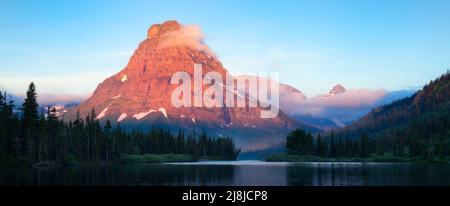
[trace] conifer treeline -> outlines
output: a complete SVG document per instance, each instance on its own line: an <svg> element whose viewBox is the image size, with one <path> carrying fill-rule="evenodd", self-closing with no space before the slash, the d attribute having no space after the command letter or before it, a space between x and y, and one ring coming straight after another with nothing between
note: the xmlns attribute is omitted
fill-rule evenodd
<svg viewBox="0 0 450 206"><path fill-rule="evenodd" d="M65 163L110 161L115 160L122 154L190 154L197 158L208 157L235 160L240 151L236 149L232 138L217 138L209 137L204 133L198 135L192 134L186 135L182 130L175 135L167 130L159 129L152 129L147 132L136 130L129 132L117 125L114 129L109 121L103 125L96 119L97 115L93 109L84 119L78 113L75 121L65 122L57 119L55 108L49 108L44 112L39 112L35 85L30 83L26 97L20 112L14 107L14 102L6 99L6 93L0 93L0 161L5 162L29 164L47 160Z"/></svg>
<svg viewBox="0 0 450 206"><path fill-rule="evenodd" d="M372 140L369 139L367 135L362 135L360 139L356 140L339 138L335 138L333 133L329 138L323 139L319 134L315 141L311 134L304 131L305 130L297 129L292 131L287 135L286 148L288 154L299 155L312 155L322 157L329 157L333 158L338 157L360 157L365 158L369 156L371 152L375 148Z"/></svg>
<svg viewBox="0 0 450 206"><path fill-rule="evenodd" d="M345 128L338 130L334 133L335 137L340 139L344 142L348 139L355 139L360 141L362 134L368 134L370 143L367 149L369 153L378 155L388 153L400 157L441 158L450 157L450 70L439 77L432 81L410 97L395 101L393 103L376 108L359 120ZM326 138L329 139L331 133L328 133Z"/></svg>
<svg viewBox="0 0 450 206"><path fill-rule="evenodd" d="M366 158L372 155L377 156L390 154L397 157L430 159L450 157L450 115L448 110L436 115L432 118L417 119L405 126L399 128L395 127L385 132L378 134L371 138L367 135L363 134L358 138L353 138L340 134L330 133L327 137L321 137L320 133L315 139L311 134L299 129L294 130L287 135L286 149L288 154L299 155L312 155L322 157L329 157L333 158L340 157L357 157Z"/></svg>
<svg viewBox="0 0 450 206"><path fill-rule="evenodd" d="M423 88L410 97L398 100L390 104L373 109L370 113L345 128L332 132L325 133L314 142L311 135L301 131L297 130L289 134L287 148L290 153L314 155L332 157L366 157L371 154L377 155L390 154L397 157L420 158L441 158L450 157L450 71L447 72L423 87Z"/></svg>

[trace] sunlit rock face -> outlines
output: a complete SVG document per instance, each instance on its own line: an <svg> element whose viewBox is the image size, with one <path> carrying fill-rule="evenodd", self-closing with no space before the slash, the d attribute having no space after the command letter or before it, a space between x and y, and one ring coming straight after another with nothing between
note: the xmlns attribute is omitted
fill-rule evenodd
<svg viewBox="0 0 450 206"><path fill-rule="evenodd" d="M167 128L176 132L180 129L190 132L198 132L205 131L211 135L218 136L232 136L245 151L262 149L276 145L283 144L287 131L297 127L301 127L313 130L290 119L281 111L276 118L265 119L260 118L261 108L216 107L212 108L200 107L185 107L177 108L172 105L171 98L172 91L180 85L170 83L173 74L180 71L187 72L193 80L194 64L201 64L203 74L212 71L218 72L225 79L228 73L216 56L203 41L203 36L197 26L185 26L175 21L167 21L161 24L152 25L148 30L146 39L140 43L124 69L100 83L90 98L76 107L63 114L63 118L67 120L74 120L78 110L82 117L86 115L94 108L97 113L97 119L103 122L107 120L127 128L140 128L145 130L151 128ZM203 85L203 91L209 86Z"/></svg>

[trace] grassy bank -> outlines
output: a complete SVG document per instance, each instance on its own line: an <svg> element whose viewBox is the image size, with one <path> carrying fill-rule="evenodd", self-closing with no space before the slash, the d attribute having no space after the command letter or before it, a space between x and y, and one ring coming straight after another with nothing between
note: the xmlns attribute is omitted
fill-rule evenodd
<svg viewBox="0 0 450 206"><path fill-rule="evenodd" d="M291 155L283 153L276 154L265 157L265 161L270 162L407 162L430 163L449 163L450 159L448 157L442 158L437 157L431 158L424 158L416 157L412 158L404 157L400 157L389 154L379 155L374 155L370 157L366 158L352 157L353 158L343 157L331 158L314 156L310 155Z"/></svg>
<svg viewBox="0 0 450 206"><path fill-rule="evenodd" d="M203 156L198 159L200 161L232 161L237 159L231 159L227 157L219 156L214 156L208 155L210 156Z"/></svg>
<svg viewBox="0 0 450 206"><path fill-rule="evenodd" d="M188 154L148 154L138 155L126 154L122 154L117 162L125 164L147 163L160 163L181 162L193 162L198 160L193 156Z"/></svg>
<svg viewBox="0 0 450 206"><path fill-rule="evenodd" d="M121 154L119 158L107 162L105 161L99 161L85 162L79 161L75 158L67 158L61 161L47 161L47 160L31 164L25 160L21 161L16 160L14 161L0 161L0 168L26 168L30 167L39 168L46 168L64 166L70 166L93 165L98 165L115 163L124 164L156 163L186 162L193 162L201 160L232 160L221 156L213 156L195 157L189 154L145 154L141 155L129 154Z"/></svg>

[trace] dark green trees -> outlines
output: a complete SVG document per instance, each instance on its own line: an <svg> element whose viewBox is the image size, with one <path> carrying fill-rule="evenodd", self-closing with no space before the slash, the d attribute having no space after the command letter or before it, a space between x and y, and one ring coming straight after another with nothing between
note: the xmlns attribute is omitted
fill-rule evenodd
<svg viewBox="0 0 450 206"><path fill-rule="evenodd" d="M137 148L140 154L165 154L169 153L178 154L190 154L198 158L219 159L223 159L232 160L236 159L241 150L237 149L236 148L235 144L231 138L218 138L208 137L205 132L201 133L197 138L194 133L186 137L183 131L180 130L176 136L167 130L159 129L152 129L147 133L138 132L136 131L131 133L132 137L127 140L137 140ZM128 152L122 152L125 153L131 153L132 151ZM131 144L135 144L132 141Z"/></svg>
<svg viewBox="0 0 450 206"><path fill-rule="evenodd" d="M26 98L22 106L22 112L17 112L12 101L8 101L5 94L0 94L0 164L8 164L8 166L27 165L46 160L55 161L70 164L84 162L99 162L116 160L123 154L190 154L198 158L209 158L235 160L240 151L231 138L219 138L209 137L205 132L198 136L193 133L186 136L184 132L180 130L177 136L168 130L154 128L144 132L140 130L125 131L120 125L113 126L110 121L106 121L103 126L98 120L94 109L83 119L78 111L76 119L72 122L65 122L57 119L55 108L48 107L42 111L39 110L35 85L31 83L28 89Z"/></svg>
<svg viewBox="0 0 450 206"><path fill-rule="evenodd" d="M286 149L289 154L304 155L310 155L314 154L314 147L313 138L311 134L309 133L304 132L306 131L299 129L298 129L291 131L287 136Z"/></svg>
<svg viewBox="0 0 450 206"><path fill-rule="evenodd" d="M365 158L369 156L370 154L370 144L369 146L370 142L368 136L365 134L363 134L360 139L360 155L358 156Z"/></svg>
<svg viewBox="0 0 450 206"><path fill-rule="evenodd" d="M20 138L20 131L18 130L19 126L19 119L16 113L14 113L15 108L14 106L14 102L10 100L8 102L6 93L2 94L0 91L0 161L5 161L10 159L13 157L21 155L23 153L22 146L22 142Z"/></svg>
<svg viewBox="0 0 450 206"><path fill-rule="evenodd" d="M296 129L291 132L287 135L286 144L286 150L288 154L297 155L313 155L321 157L360 157L364 158L368 157L371 153L375 152L376 146L373 141L369 139L367 135L362 135L359 140L345 139L341 137L337 137L332 133L327 138L323 138L320 134L314 139L312 135L301 129Z"/></svg>
<svg viewBox="0 0 450 206"><path fill-rule="evenodd" d="M350 125L335 132L342 140L350 139L358 141L358 143L354 142L352 147L359 149L358 156L366 157L373 153L380 155L387 154L399 157L418 158L439 158L444 159L450 156L450 71L447 72L430 82L421 89L411 96L374 109L371 112ZM330 138L329 134L326 138ZM358 148L354 147L358 144Z"/></svg>
<svg viewBox="0 0 450 206"><path fill-rule="evenodd" d="M317 138L315 150L315 155L320 156L326 156L328 152L328 148L326 142L323 141L320 134L319 134Z"/></svg>
<svg viewBox="0 0 450 206"><path fill-rule="evenodd" d="M21 137L21 153L26 156L28 160L33 161L34 156L32 152L36 150L36 145L34 144L38 138L37 134L38 128L38 122L39 118L38 111L38 107L36 89L33 81L29 86L27 91L25 100L22 106L23 116L22 114L21 125L22 125L21 132L22 133Z"/></svg>
<svg viewBox="0 0 450 206"><path fill-rule="evenodd" d="M22 122L25 124L23 128L29 128L33 126L36 127L37 125L37 121L39 117L38 112L38 108L39 104L37 102L37 95L35 86L33 82L29 85L27 92L26 93L26 97L22 105L23 114L22 117Z"/></svg>

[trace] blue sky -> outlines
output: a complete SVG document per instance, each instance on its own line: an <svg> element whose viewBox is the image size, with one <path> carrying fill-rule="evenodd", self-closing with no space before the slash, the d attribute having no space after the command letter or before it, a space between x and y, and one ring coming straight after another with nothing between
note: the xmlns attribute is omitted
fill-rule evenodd
<svg viewBox="0 0 450 206"><path fill-rule="evenodd" d="M360 88L397 90L420 86L443 73L450 67L450 1L354 0L307 1L197 0L161 1L67 0L59 1L39 0L0 0L0 88L16 93L25 91L29 81L36 81L39 93L60 94L90 94L103 79L123 69L139 42L145 39L147 29L153 24L174 18L184 24L195 24L201 26L206 42L217 54L230 73L239 73L265 71L276 71L280 73L280 80L296 87L309 96L327 92L338 82L349 88Z"/></svg>

